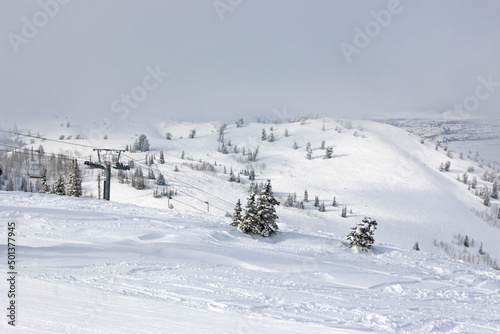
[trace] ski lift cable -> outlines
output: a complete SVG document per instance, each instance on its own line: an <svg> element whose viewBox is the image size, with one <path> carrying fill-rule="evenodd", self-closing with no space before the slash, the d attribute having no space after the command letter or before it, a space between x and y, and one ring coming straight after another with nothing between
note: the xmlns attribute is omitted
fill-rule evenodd
<svg viewBox="0 0 500 334"><path fill-rule="evenodd" d="M180 183L184 183L185 185L189 185L189 186L202 192L209 196L218 200L224 203L225 204L232 206L232 203L230 203L221 198L219 198L211 194L206 192L201 189L189 184L182 181L166 173L162 173L159 169L158 165L156 164L155 163L156 170L157 168L158 173L165 175L168 177L177 181ZM223 211L228 211L217 207L215 205L211 205L214 207ZM196 198L198 200L204 203L207 203L204 200ZM185 192L178 190L181 192L189 196L191 196Z"/></svg>
<svg viewBox="0 0 500 334"><path fill-rule="evenodd" d="M180 183L184 185L195 189L225 204L232 206L233 204L225 200L207 192L203 190L184 181L178 179L169 175L170 174L162 173L165 175L170 178L175 180ZM125 154L122 155L145 167L149 167L144 163L140 160L134 159L131 157ZM197 200L201 202L206 203L206 201L202 199L196 197L180 190L177 191L181 192L187 196ZM210 203L212 206L222 211L227 212L227 210L225 210L214 205L214 204Z"/></svg>
<svg viewBox="0 0 500 334"><path fill-rule="evenodd" d="M209 196L232 207L233 204L221 198L207 192L202 189L195 186L187 182L181 180L172 176L172 175L166 173L162 173L163 174L172 179L175 180L180 183L197 190L203 193L208 196ZM130 158L140 164L141 164L146 167L147 165L143 163L139 160L134 159L124 154L124 156ZM198 200L205 203L206 201L203 200L195 197L186 193L185 194ZM156 165L158 172L160 172L158 166ZM217 209L223 210L223 209L219 208Z"/></svg>
<svg viewBox="0 0 500 334"><path fill-rule="evenodd" d="M209 193L193 185L191 187L200 191L206 194L206 195L214 197L227 204L231 206L234 204L232 203L227 201L221 198L216 197ZM166 175L173 179L178 181L182 183L183 181L180 180L168 174L164 173ZM164 153L165 156L167 156L171 157L176 158L176 157L170 154Z"/></svg>
<svg viewBox="0 0 500 334"><path fill-rule="evenodd" d="M27 155L31 155L31 153L30 151L24 152L18 152L10 150L0 149L0 152L12 153L17 154ZM58 157L59 159L70 160L83 160L86 158L80 157ZM44 155L56 155L61 153L58 153L44 152ZM2 144L0 144L0 145L4 145Z"/></svg>
<svg viewBox="0 0 500 334"><path fill-rule="evenodd" d="M38 139L43 139L41 140L56 142L65 144L70 145L83 147L90 148L96 148L94 147L89 145L74 143L66 142L68 141L58 140L52 139L39 136L29 135L11 131L1 130L0 131L1 132L16 135L28 137Z"/></svg>

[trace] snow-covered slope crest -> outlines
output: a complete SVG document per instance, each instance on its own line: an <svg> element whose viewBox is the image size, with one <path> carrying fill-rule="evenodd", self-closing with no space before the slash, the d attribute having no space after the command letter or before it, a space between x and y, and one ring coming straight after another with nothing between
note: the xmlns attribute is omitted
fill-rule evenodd
<svg viewBox="0 0 500 334"><path fill-rule="evenodd" d="M270 239L254 238L236 231L226 218L202 214L160 210L113 202L14 192L0 192L0 227L5 240L7 222L15 222L18 266L18 322L14 332L5 319L0 322L0 332L5 333L246 333L296 333L435 332L494 333L500 331L500 276L499 271L451 260L439 255L401 249L377 242L370 253L352 251L337 237L329 234L284 226L276 236ZM0 256L6 258L6 248L3 241ZM2 279L1 290L6 291L6 281Z"/></svg>

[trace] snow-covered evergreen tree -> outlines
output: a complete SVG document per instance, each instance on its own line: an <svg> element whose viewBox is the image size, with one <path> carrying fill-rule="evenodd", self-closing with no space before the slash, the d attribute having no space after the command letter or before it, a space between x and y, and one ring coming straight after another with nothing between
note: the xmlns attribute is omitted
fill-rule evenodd
<svg viewBox="0 0 500 334"><path fill-rule="evenodd" d="M66 195L65 187L64 183L64 179L62 175L60 175L56 181L54 185L53 193L59 195Z"/></svg>
<svg viewBox="0 0 500 334"><path fill-rule="evenodd" d="M490 206L490 193L488 188L486 187L485 186L482 197L483 199L483 204L488 207Z"/></svg>
<svg viewBox="0 0 500 334"><path fill-rule="evenodd" d="M239 226L240 231L248 234L259 235L265 237L273 236L278 229L277 221L278 219L274 206L280 203L274 198L270 180L268 180L257 197L252 191L248 199L242 223Z"/></svg>
<svg viewBox="0 0 500 334"><path fill-rule="evenodd" d="M444 171L448 172L450 168L451 164L450 160L449 162L448 160L444 165Z"/></svg>
<svg viewBox="0 0 500 334"><path fill-rule="evenodd" d="M498 191L498 179L495 179L492 186L491 197L491 198L498 199L499 196Z"/></svg>
<svg viewBox="0 0 500 334"><path fill-rule="evenodd" d="M325 212L325 207L324 202L323 202L319 204L319 211L321 212Z"/></svg>
<svg viewBox="0 0 500 334"><path fill-rule="evenodd" d="M330 146L326 148L325 157L325 159L329 159L332 158L333 152L333 148Z"/></svg>
<svg viewBox="0 0 500 334"><path fill-rule="evenodd" d="M269 136L268 142L269 141L270 142L274 142L275 138L274 140L274 135L272 131Z"/></svg>
<svg viewBox="0 0 500 334"><path fill-rule="evenodd" d="M371 248L371 247L374 242L373 234L377 227L377 222L366 216L356 227L352 228L351 227L352 231L348 234L347 238L350 242L349 246L350 248L355 247L359 247L361 250L366 251Z"/></svg>
<svg viewBox="0 0 500 334"><path fill-rule="evenodd" d="M241 205L239 198L235 206L234 212L232 216L232 223L229 225L237 227L242 223L243 218L241 214L242 210Z"/></svg>
<svg viewBox="0 0 500 334"><path fill-rule="evenodd" d="M323 149L325 149L325 140L322 140L320 148Z"/></svg>
<svg viewBox="0 0 500 334"><path fill-rule="evenodd" d="M336 207L337 206L337 202L335 196L332 203L332 206Z"/></svg>
<svg viewBox="0 0 500 334"><path fill-rule="evenodd" d="M261 138L263 142L264 141L268 139L267 134L265 129L263 127L262 132Z"/></svg>
<svg viewBox="0 0 500 334"><path fill-rule="evenodd" d="M307 149L306 158L309 160L311 160L312 156L312 151L310 147Z"/></svg>
<svg viewBox="0 0 500 334"><path fill-rule="evenodd" d="M257 212L255 204L255 194L256 193L252 192L247 199L247 203L245 209L245 213L240 224L239 223L238 229L242 232L246 234L250 234L253 232L253 228L257 223Z"/></svg>
<svg viewBox="0 0 500 334"><path fill-rule="evenodd" d="M80 174L80 171L78 167L78 166L76 159L73 163L72 169L70 173L68 178L67 189L67 195L70 196L78 197L82 196L82 178Z"/></svg>
<svg viewBox="0 0 500 334"><path fill-rule="evenodd" d="M160 155L159 160L160 164L164 164L165 162L164 156L164 152L162 151L160 151Z"/></svg>
<svg viewBox="0 0 500 334"><path fill-rule="evenodd" d="M319 197L317 196L315 196L314 205L315 207L319 207Z"/></svg>
<svg viewBox="0 0 500 334"><path fill-rule="evenodd" d="M144 177L141 166L135 169L134 174L132 180L132 186L136 189L141 190L146 188L146 186Z"/></svg>
<svg viewBox="0 0 500 334"><path fill-rule="evenodd" d="M150 179L154 179L152 180L156 179L156 178L153 171L151 167L148 170L148 177L146 178Z"/></svg>
<svg viewBox="0 0 500 334"><path fill-rule="evenodd" d="M413 248L413 250L420 251L419 245L418 242L415 242Z"/></svg>
<svg viewBox="0 0 500 334"><path fill-rule="evenodd" d="M274 206L280 203L274 198L272 190L271 181L267 180L266 184L258 196L256 200L257 214L259 224L255 227L256 234L260 235L264 237L268 237L274 235L278 229L277 220L278 222L278 217Z"/></svg>
<svg viewBox="0 0 500 334"><path fill-rule="evenodd" d="M471 187L472 189L476 189L477 184L477 180L476 176L473 176L471 183Z"/></svg>
<svg viewBox="0 0 500 334"><path fill-rule="evenodd" d="M308 193L306 189L304 192L303 201L307 203L308 201Z"/></svg>
<svg viewBox="0 0 500 334"><path fill-rule="evenodd" d="M232 169L232 167L231 167L228 180L229 182L233 182L236 181L236 178Z"/></svg>
<svg viewBox="0 0 500 334"><path fill-rule="evenodd" d="M287 198L287 199L283 205L286 207L292 207L294 203L293 198L291 194L289 194Z"/></svg>
<svg viewBox="0 0 500 334"><path fill-rule="evenodd" d="M149 141L146 136L147 135L141 134L138 139L134 142L133 149L134 151L138 151L142 152L149 151L150 145L149 146Z"/></svg>
<svg viewBox="0 0 500 334"><path fill-rule="evenodd" d="M341 217L346 218L347 216L347 210L345 206L342 208Z"/></svg>
<svg viewBox="0 0 500 334"><path fill-rule="evenodd" d="M165 185L166 183L164 177L162 173L159 173L156 181L157 185Z"/></svg>
<svg viewBox="0 0 500 334"><path fill-rule="evenodd" d="M484 255L485 253L483 249L483 245L481 242L480 246L479 251L478 251L480 255Z"/></svg>

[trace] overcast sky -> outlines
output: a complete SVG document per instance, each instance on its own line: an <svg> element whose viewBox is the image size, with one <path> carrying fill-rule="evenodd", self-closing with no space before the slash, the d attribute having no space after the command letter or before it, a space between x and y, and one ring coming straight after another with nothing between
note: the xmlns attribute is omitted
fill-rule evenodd
<svg viewBox="0 0 500 334"><path fill-rule="evenodd" d="M88 1L24 0L0 0L0 111L3 117L19 122L28 117L89 114L89 119L136 119L155 116L172 119L233 121L246 115L280 115L318 113L341 117L420 116L428 112L443 112L451 109L462 110L468 115L498 118L500 102L500 1L420 0L409 1L265 0L150 1L140 0Z"/></svg>

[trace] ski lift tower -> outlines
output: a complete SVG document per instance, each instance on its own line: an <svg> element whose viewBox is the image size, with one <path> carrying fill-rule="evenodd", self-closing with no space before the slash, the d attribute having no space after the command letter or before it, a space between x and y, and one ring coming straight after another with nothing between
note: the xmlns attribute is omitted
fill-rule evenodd
<svg viewBox="0 0 500 334"><path fill-rule="evenodd" d="M108 201L110 200L110 196L111 174L111 164L110 160L105 162L106 166L105 168L106 172L106 177L104 183L104 190L103 199ZM108 149L93 149L93 151L97 151L98 159L100 165L101 163L101 157L100 153L101 151L108 152L113 152L118 153L118 156L116 164L117 168L120 165L119 161L121 152L123 152L126 150ZM122 163L121 166L125 166Z"/></svg>

